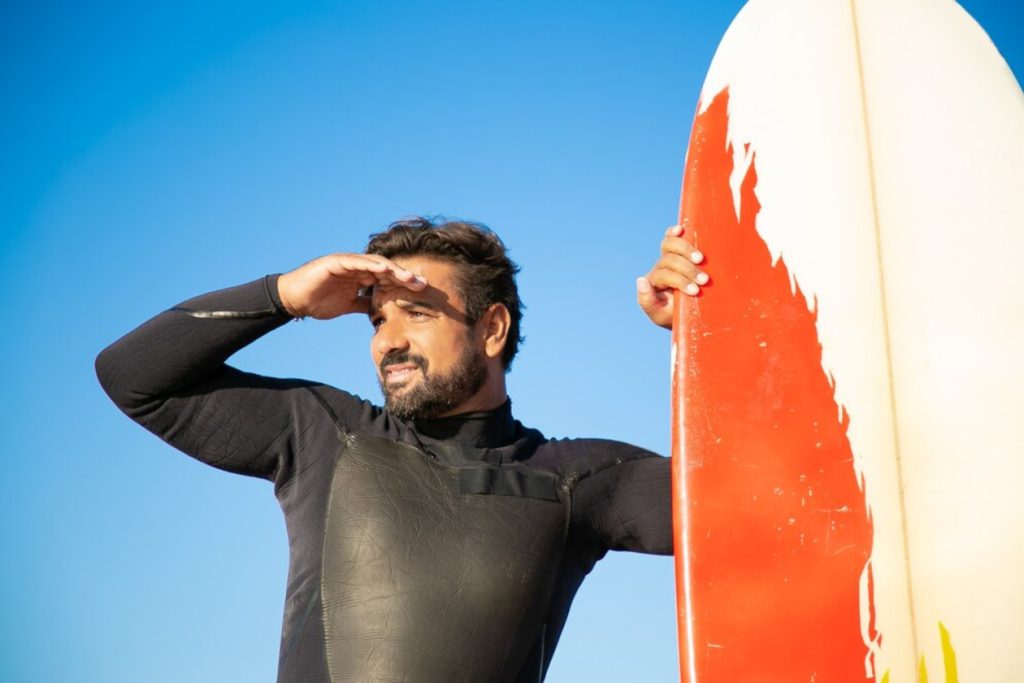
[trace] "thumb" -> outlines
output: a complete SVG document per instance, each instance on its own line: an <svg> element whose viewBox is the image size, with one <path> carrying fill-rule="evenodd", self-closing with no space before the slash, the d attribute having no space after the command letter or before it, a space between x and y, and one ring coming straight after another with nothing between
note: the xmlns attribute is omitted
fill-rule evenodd
<svg viewBox="0 0 1024 683"><path fill-rule="evenodd" d="M643 310L648 311L657 306L658 302L658 297L650 281L644 276L636 278L637 297L637 301L639 305Z"/></svg>
<svg viewBox="0 0 1024 683"><path fill-rule="evenodd" d="M646 277L639 277L636 281L638 303L648 318L658 326L668 329L672 329L672 311L673 295L670 290L658 291Z"/></svg>

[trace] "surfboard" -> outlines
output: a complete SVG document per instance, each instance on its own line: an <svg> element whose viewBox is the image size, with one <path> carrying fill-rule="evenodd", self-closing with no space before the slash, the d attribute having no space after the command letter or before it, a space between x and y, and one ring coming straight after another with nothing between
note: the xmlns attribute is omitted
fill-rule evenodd
<svg viewBox="0 0 1024 683"><path fill-rule="evenodd" d="M1024 189L1024 94L983 29L952 0L752 0L742 9L721 41L704 83L687 153L680 214L687 236L704 252L711 281L698 298L677 297L673 338L673 482L681 678L691 683L833 681L1020 681L1024 675L1024 422L1021 418L1024 338L1024 224L1019 197Z"/></svg>

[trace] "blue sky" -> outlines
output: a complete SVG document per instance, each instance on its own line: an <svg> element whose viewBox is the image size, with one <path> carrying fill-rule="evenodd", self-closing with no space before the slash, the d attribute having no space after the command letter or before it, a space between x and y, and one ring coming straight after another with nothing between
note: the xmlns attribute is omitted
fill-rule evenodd
<svg viewBox="0 0 1024 683"><path fill-rule="evenodd" d="M668 334L648 324L634 305L633 278L648 270L662 229L675 219L685 146L703 73L740 2L198 2L175 3L4 3L0 8L0 227L0 277L8 311L0 346L4 362L3 429L9 444L5 461L0 669L6 680L30 682L272 681L276 664L287 552L282 517L268 485L202 467L131 424L104 397L93 377L92 359L101 348L149 316L192 295L286 270L322 253L361 249L367 236L403 214L443 214L485 221L501 234L520 264L527 339L509 383L518 418L552 436L608 436L665 453L668 446ZM673 680L676 668L672 567L669 559L614 554L597 566L578 598L548 679L552 681ZM267 375L313 377L377 399L365 319L289 325L235 356L234 364ZM990 33L1019 78L1024 66L1020 4L978 0L964 4Z"/></svg>

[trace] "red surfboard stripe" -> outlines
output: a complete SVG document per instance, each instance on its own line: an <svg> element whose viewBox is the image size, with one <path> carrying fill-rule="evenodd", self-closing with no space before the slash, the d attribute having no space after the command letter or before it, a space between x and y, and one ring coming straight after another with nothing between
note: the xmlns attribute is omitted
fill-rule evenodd
<svg viewBox="0 0 1024 683"><path fill-rule="evenodd" d="M695 120L688 155L680 220L689 238L706 254L713 281L697 299L679 297L675 335L679 357L673 391L676 408L685 400L685 464L675 452L678 502L686 486L686 548L683 544L683 509L677 509L677 575L683 579L683 553L689 560L689 591L681 590L681 618L688 619L693 642L683 643L685 671L694 671L697 683L828 681L864 681L868 648L861 633L860 586L872 547L872 525L846 433L850 418L835 399L833 383L822 367L815 313L781 257L776 263L755 227L760 206L755 191L757 176L753 161L742 180L740 214L737 218L729 181L733 170L732 147L728 140L728 92L724 89ZM867 614L863 629L874 639L872 618Z"/></svg>

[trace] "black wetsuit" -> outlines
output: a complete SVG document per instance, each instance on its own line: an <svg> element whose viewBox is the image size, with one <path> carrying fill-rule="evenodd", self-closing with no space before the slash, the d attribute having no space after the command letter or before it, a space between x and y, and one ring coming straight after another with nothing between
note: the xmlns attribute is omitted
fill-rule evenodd
<svg viewBox="0 0 1024 683"><path fill-rule="evenodd" d="M542 680L576 592L586 574L610 548L668 555L671 545L668 460L621 442L590 439L550 439L512 419L509 403L495 411L408 423L344 391L313 382L269 378L239 371L224 363L235 351L290 320L277 298L276 275L244 285L197 297L154 318L105 349L96 361L100 381L115 403L133 419L184 452L218 468L271 480L285 516L291 551L279 665L278 681L526 682Z"/></svg>

